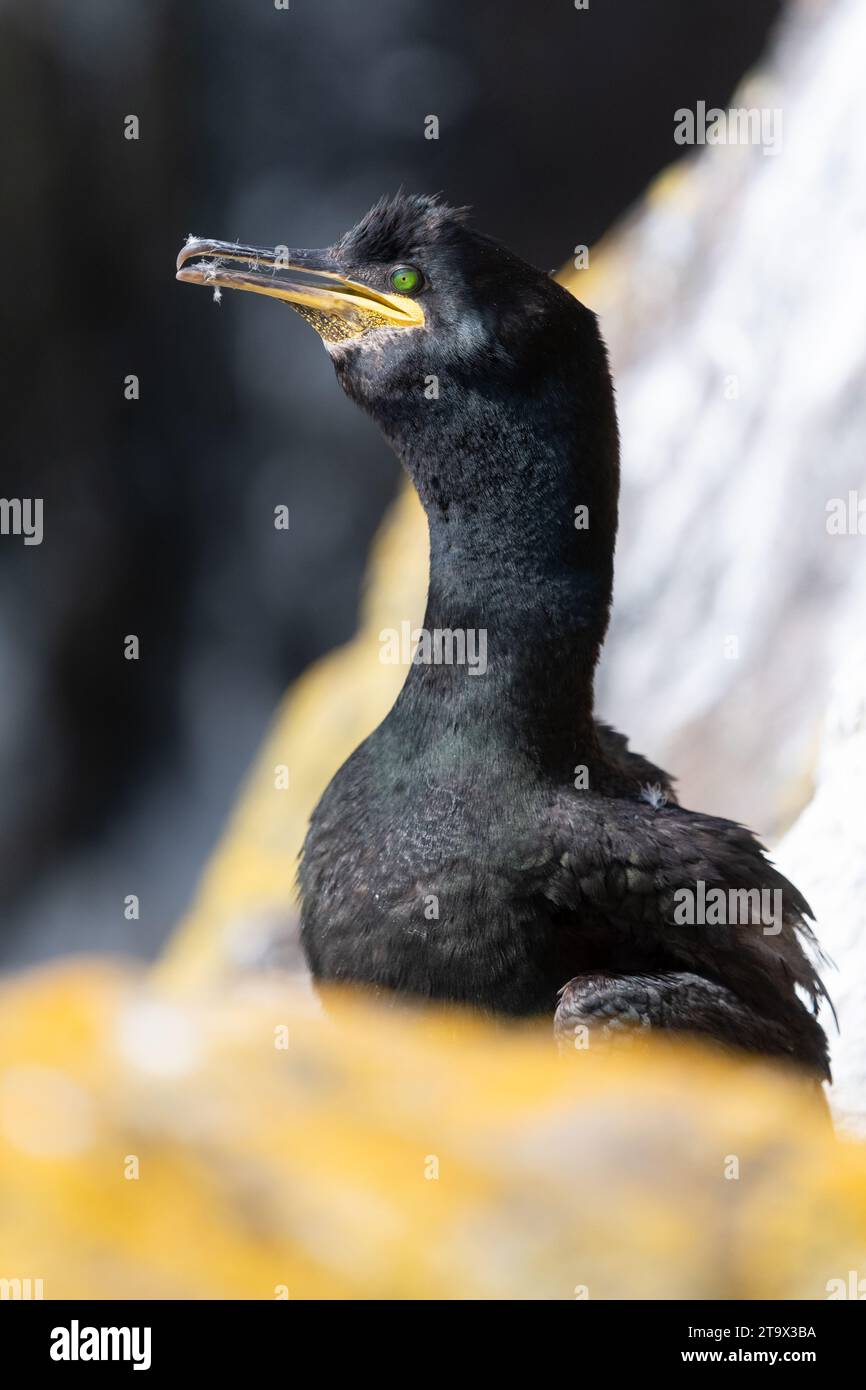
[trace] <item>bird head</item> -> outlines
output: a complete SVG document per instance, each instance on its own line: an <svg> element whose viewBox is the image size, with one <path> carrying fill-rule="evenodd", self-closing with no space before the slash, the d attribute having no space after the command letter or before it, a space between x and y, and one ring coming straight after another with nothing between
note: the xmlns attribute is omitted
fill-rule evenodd
<svg viewBox="0 0 866 1390"><path fill-rule="evenodd" d="M402 195L381 201L331 248L313 251L189 239L178 259L179 280L263 294L286 302L316 329L330 354L343 390L377 422L410 475L430 520L447 523L448 547L459 528L465 546L501 547L511 564L519 550L543 551L536 534L557 535L557 555L576 551L575 503L591 508L593 527L580 538L580 562L602 569L608 587L617 509L618 447L613 395L606 354L595 316L553 279L470 226L464 209L452 209L431 196ZM483 498L485 525L475 520Z"/></svg>
<svg viewBox="0 0 866 1390"><path fill-rule="evenodd" d="M497 380L508 388L543 369L553 353L563 354L563 336L579 327L597 339L594 316L551 279L469 225L465 209L453 209L434 197L403 194L380 200L356 226L331 247L320 250L269 248L190 238L177 257L179 281L264 294L289 304L316 329L333 359L344 390L374 415L399 413L400 402L414 409L433 380Z"/></svg>

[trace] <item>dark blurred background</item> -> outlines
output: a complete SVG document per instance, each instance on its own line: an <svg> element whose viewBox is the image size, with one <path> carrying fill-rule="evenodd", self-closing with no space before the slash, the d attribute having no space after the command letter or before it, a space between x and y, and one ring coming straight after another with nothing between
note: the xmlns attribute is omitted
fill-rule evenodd
<svg viewBox="0 0 866 1390"><path fill-rule="evenodd" d="M298 318L255 296L226 296L222 305L174 281L174 258L186 234L296 245L330 243L385 190L437 191L474 207L478 224L542 267L557 267L578 243L592 244L672 157L673 110L702 100L721 106L763 48L778 0L593 0L587 12L564 0L533 6L518 0L293 0L287 12L267 0L4 0L0 5L0 88L5 232L2 497L43 497L46 534L40 547L0 535L0 964L86 948L154 954L187 901L281 692L309 662L352 634L368 543L397 484L397 465L371 425L342 397L318 340ZM273 529L273 507L291 507L291 531ZM123 898L140 895L141 920L125 920ZM140 660L124 660L124 637L140 636ZM423 138L428 114L440 118L439 141ZM140 400L124 399L127 375L139 376ZM124 139L124 118L138 116L140 139Z"/></svg>

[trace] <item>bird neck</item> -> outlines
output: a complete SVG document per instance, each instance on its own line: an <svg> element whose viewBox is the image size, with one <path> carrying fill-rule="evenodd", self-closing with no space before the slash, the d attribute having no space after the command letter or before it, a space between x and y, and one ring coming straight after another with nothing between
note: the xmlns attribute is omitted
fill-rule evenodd
<svg viewBox="0 0 866 1390"><path fill-rule="evenodd" d="M426 509L430 540L430 574L425 617L418 651L394 714L427 742L439 731L476 745L487 757L497 745L546 767L573 766L593 742L593 678L608 622L612 587L618 483L618 451L613 404L586 420L570 397L561 392L511 401L464 399L431 417L429 426L392 439Z"/></svg>

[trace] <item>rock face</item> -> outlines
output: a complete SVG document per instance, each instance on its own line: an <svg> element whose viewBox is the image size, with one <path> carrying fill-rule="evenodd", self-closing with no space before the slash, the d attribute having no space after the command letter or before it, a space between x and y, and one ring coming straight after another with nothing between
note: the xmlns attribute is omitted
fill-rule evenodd
<svg viewBox="0 0 866 1390"><path fill-rule="evenodd" d="M747 822L772 843L804 813L779 852L787 871L814 903L820 936L839 969L828 978L843 1028L834 1045L840 1107L853 1123L866 1109L866 909L863 817L857 793L866 666L852 654L866 599L866 456L866 279L862 267L866 201L866 131L859 60L866 47L866 9L856 0L792 5L768 65L747 80L731 105L782 113L772 153L759 144L704 146L659 180L626 224L592 254L590 270L564 269L561 280L600 314L617 382L623 449L623 490L614 615L598 683L598 711L677 777L683 803ZM292 940L292 870L310 809L334 769L386 712L404 672L378 663L378 631L422 617L427 537L420 509L407 494L386 524L375 561L364 622L354 642L316 667L299 683L279 717L201 894L163 966L170 978L189 982L267 952L274 938ZM290 791L274 791L274 765L290 764ZM835 683L833 710L820 759L821 732Z"/></svg>

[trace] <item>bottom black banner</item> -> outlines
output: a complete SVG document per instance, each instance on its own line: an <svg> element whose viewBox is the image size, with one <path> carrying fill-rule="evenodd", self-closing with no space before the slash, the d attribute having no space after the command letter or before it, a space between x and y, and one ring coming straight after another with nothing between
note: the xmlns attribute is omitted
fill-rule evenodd
<svg viewBox="0 0 866 1390"><path fill-rule="evenodd" d="M99 1368L154 1375L190 1371L220 1374L259 1371L270 1362L290 1375L295 1355L298 1373L309 1376L310 1341L294 1344L286 1339L316 1329L323 1314L339 1324L354 1320L347 1304L299 1302L33 1302L12 1303L3 1308L2 1325L6 1363L13 1359L24 1373L47 1370L54 1376L99 1374ZM819 1367L824 1374L852 1361L862 1340L864 1321L854 1308L827 1302L747 1303L599 1302L576 1302L566 1322L553 1324L558 1331L581 1337L577 1353L583 1370L592 1354L617 1372L713 1364L780 1366L792 1364ZM381 1369L382 1345L375 1338L374 1305L363 1303L365 1321L349 1353L350 1373L355 1375L367 1358ZM454 1347L450 1341L425 1338L418 1370L429 1378L441 1356L444 1374L454 1374ZM487 1377L496 1364L499 1344L513 1356L513 1338L492 1341L486 1336L477 1349ZM389 1325L389 1345L401 1345L400 1330ZM437 1333L441 1336L443 1303L436 1303ZM328 1344L328 1363L333 1371L336 1347ZM561 1344L556 1356L570 1354Z"/></svg>

